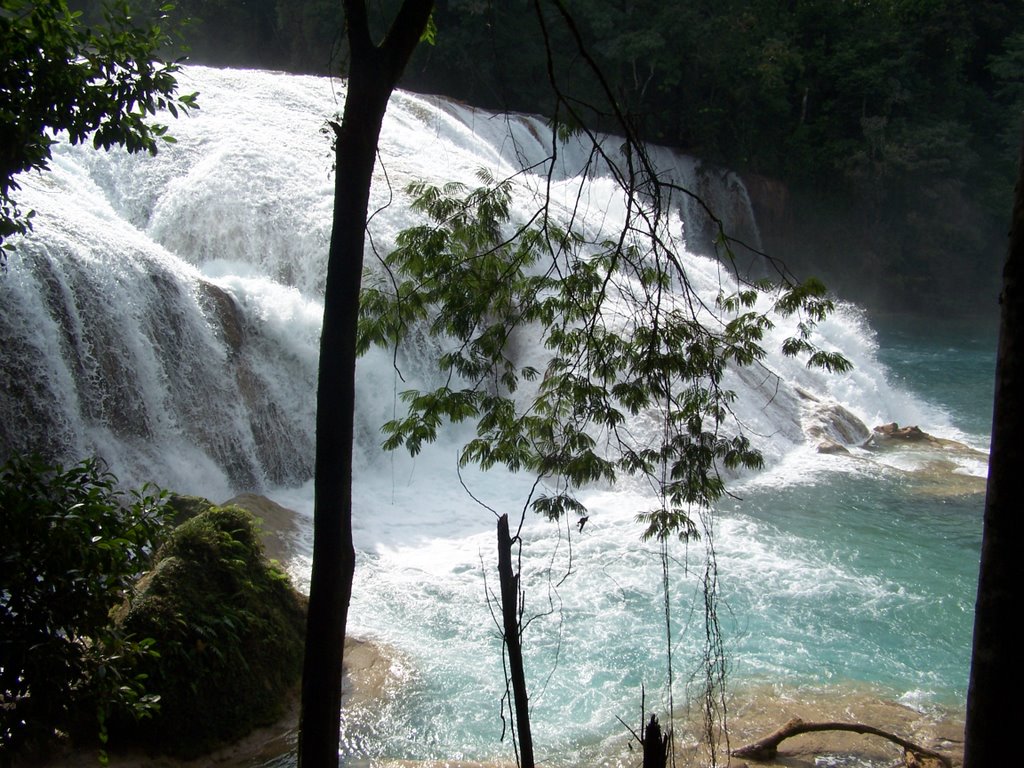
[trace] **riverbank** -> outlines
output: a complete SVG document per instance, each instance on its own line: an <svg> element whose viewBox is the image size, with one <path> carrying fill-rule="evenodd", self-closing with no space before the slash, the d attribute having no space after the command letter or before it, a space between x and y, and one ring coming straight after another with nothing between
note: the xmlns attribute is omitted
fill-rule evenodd
<svg viewBox="0 0 1024 768"><path fill-rule="evenodd" d="M120 750L112 744L109 754L108 768L202 768L209 765L224 768L251 768L268 765L289 765L288 756L294 754L297 745L300 704L297 689L287 699L285 712L277 722L255 730L235 743L193 760L185 760L159 755L151 755L140 749ZM372 642L350 638L346 642L343 690L344 705L349 708L375 707L395 693L394 676L396 653ZM15 762L16 768L74 768L101 765L96 749L58 749L47 759L30 763Z"/></svg>
<svg viewBox="0 0 1024 768"><path fill-rule="evenodd" d="M735 749L763 738L795 717L807 722L832 722L861 723L895 734L915 744L949 757L955 766L963 764L963 715L940 711L922 712L900 703L884 699L868 688L787 689L783 686L765 686L745 691L733 697L730 716L730 746ZM798 768L821 766L893 766L901 763L903 749L879 737L838 731L826 731L797 736L781 743L779 757L775 761L750 765Z"/></svg>
<svg viewBox="0 0 1024 768"><path fill-rule="evenodd" d="M731 696L729 718L729 746L734 749L760 739L795 717L808 722L858 722L894 733L914 743L949 757L955 767L963 763L963 719L948 714L924 713L895 702L884 700L870 691L786 689L782 686L766 686ZM294 765L298 730L298 698L291 698L287 712L277 724L257 730L239 742L191 762L139 754L111 754L110 768L286 768ZM809 768L828 766L888 768L902 763L902 749L876 736L828 731L801 735L783 742L777 758L767 762L732 759L730 767ZM374 707L388 696L402 695L395 687L387 650L368 642L353 640L346 651L347 684L345 690L346 706ZM706 749L699 746L700 713L677 717L677 757L680 766L708 765ZM508 768L514 761L479 762L440 759L423 761L375 758L346 763L361 768ZM603 755L594 766L632 766L639 763L638 745L628 746L629 736L625 734L608 745L612 754ZM94 756L78 752L48 766L86 766L95 763ZM557 756L547 756L538 749L540 765L560 766Z"/></svg>

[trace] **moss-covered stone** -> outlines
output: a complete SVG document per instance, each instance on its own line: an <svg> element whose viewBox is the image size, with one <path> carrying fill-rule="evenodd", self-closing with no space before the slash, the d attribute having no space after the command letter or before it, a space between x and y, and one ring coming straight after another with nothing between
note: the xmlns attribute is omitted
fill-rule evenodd
<svg viewBox="0 0 1024 768"><path fill-rule="evenodd" d="M206 498L196 496L172 494L166 498L165 507L169 512L169 521L171 525L177 526L194 517L216 506Z"/></svg>
<svg viewBox="0 0 1024 768"><path fill-rule="evenodd" d="M255 727L273 722L282 714L285 697L300 679L304 629L303 600L292 588L286 574L265 559L253 515L236 506L210 506L178 526L158 551L153 570L140 583L138 593L119 620L124 630L140 638L153 637L160 656L149 661L147 691L160 695L160 712L152 719L124 726L127 732L157 751L190 759L241 737Z"/></svg>

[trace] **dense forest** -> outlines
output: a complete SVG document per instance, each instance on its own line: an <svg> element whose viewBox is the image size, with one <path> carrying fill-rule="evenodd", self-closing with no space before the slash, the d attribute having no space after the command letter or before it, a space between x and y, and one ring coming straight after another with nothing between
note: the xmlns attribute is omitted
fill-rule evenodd
<svg viewBox="0 0 1024 768"><path fill-rule="evenodd" d="M937 310L994 316L1024 98L1024 4L1010 0L606 0L570 0L573 23L641 136L743 174L758 213L764 247L799 273L823 276L841 295L883 310ZM451 0L437 4L433 45L420 45L401 85L408 89L451 96L482 108L551 114L554 93L549 70L592 127L602 127L608 107L566 28L525 0ZM332 0L178 0L182 41L192 62L343 75L347 66L340 4ZM390 18L392 1L376 4L381 18Z"/></svg>

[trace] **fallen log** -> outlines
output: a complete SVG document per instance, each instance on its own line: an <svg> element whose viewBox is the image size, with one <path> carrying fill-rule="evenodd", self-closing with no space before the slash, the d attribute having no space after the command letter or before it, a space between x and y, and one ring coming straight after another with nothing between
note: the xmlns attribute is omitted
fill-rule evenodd
<svg viewBox="0 0 1024 768"><path fill-rule="evenodd" d="M871 726L859 723L835 722L805 722L798 718L794 718L771 734L753 743L731 751L732 756L762 761L774 759L778 752L778 745L785 739L805 733L827 731L842 731L879 736L901 746L904 750L920 756L936 759L947 768L952 768L952 762L948 757L906 740L896 735Z"/></svg>

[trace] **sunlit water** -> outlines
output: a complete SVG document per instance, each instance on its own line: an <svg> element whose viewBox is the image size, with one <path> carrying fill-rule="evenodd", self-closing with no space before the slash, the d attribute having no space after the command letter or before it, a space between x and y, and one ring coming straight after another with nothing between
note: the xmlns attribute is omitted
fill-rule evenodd
<svg viewBox="0 0 1024 768"><path fill-rule="evenodd" d="M70 457L100 452L127 483L154 482L221 501L239 491L258 490L297 510L308 525L290 569L300 587L308 586L313 412L324 261L330 228L331 156L323 122L341 107L343 82L271 74L194 69L186 84L200 91L201 111L172 125L179 142L150 159L61 146L50 174L25 178L23 204L37 210L36 233L17 248L0 286L2 413L7 446L61 448ZM710 536L668 549L674 705L681 714L699 688L705 623L703 580L712 546L717 566L717 609L733 692L764 685L865 691L924 711L961 710L965 697L990 412L993 334L875 323L853 307L844 307L820 329L819 342L843 351L857 367L847 376L829 376L773 354L765 372L731 378L739 418L767 459L763 473L731 479L730 497L706 519ZM582 530L521 515L531 479L455 469L461 433L451 429L416 459L380 452L377 427L400 408L401 381L388 354L374 352L360 362L355 519L359 560L349 630L383 643L394 656L394 694L372 711L347 711L343 743L349 757L488 759L511 754L503 734L501 645L494 620L495 512L523 521L523 581L530 623L524 636L538 757L550 765L615 764L645 689L649 711L668 712L663 560L657 546L640 542L635 515L652 504L641 487L593 488L584 494L591 518ZM496 117L432 99L397 93L385 126L372 206L371 247L384 249L412 219L400 191L412 179L472 181L478 167L500 177L545 156L543 121ZM826 406L839 404L868 427L895 420L956 443L872 450L849 440L848 454L820 454L806 435ZM609 182L597 177L585 189L588 228L614 227L618 213ZM553 191L573 201L580 148L564 147ZM694 284L713 298L721 272L713 261L692 256L687 263ZM406 379L428 378L432 349L421 349L401 358ZM657 160L689 184L695 162L660 151ZM541 181L525 175L524 189Z"/></svg>

